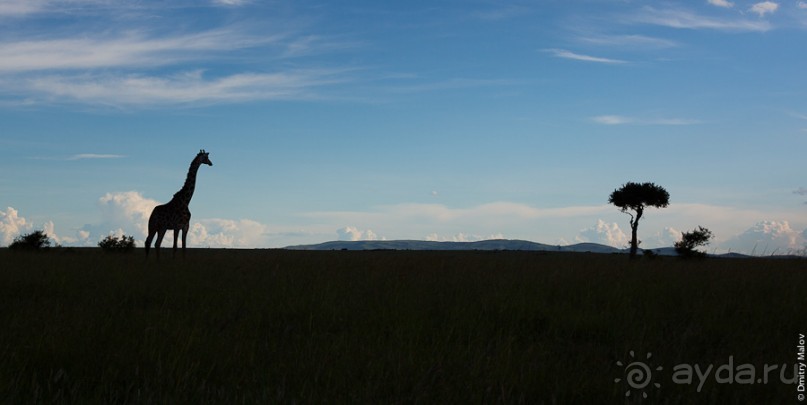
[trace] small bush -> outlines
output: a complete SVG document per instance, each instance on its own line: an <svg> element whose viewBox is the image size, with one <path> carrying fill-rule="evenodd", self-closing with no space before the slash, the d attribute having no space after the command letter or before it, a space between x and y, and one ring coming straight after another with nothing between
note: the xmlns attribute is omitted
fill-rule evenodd
<svg viewBox="0 0 807 405"><path fill-rule="evenodd" d="M9 247L10 249L19 250L37 250L43 248L47 248L51 246L51 241L45 232L41 230L38 230L31 233L16 237Z"/></svg>
<svg viewBox="0 0 807 405"><path fill-rule="evenodd" d="M682 232L682 240L675 243L676 252L683 257L704 257L707 253L695 250L696 247L708 245L713 235L711 231L699 225L698 229L691 232Z"/></svg>
<svg viewBox="0 0 807 405"><path fill-rule="evenodd" d="M97 244L97 245L105 251L112 252L130 252L134 250L135 246L134 236L126 236L124 235L120 237L109 235Z"/></svg>

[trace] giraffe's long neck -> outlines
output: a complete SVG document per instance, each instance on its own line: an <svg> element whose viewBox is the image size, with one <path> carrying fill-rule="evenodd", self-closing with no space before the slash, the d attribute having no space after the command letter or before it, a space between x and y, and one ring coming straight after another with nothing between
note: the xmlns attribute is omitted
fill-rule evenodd
<svg viewBox="0 0 807 405"><path fill-rule="evenodd" d="M196 158L191 164L188 172L186 180L182 188L175 194L175 198L180 202L186 206L189 205L194 192L195 188L196 179L198 170L201 164Z"/></svg>

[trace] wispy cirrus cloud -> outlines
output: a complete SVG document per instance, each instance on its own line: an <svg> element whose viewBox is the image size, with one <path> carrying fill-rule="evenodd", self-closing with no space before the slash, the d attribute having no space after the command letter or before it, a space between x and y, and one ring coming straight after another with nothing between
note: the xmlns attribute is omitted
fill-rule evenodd
<svg viewBox="0 0 807 405"><path fill-rule="evenodd" d="M321 54L355 48L363 45L343 37L337 38L303 32L305 27L292 22L285 22L277 27L260 27L244 22L194 31L165 30L140 19L143 15L135 13L133 19L137 24L127 29L126 24L109 28L101 35L97 32L76 31L74 26L67 27L52 36L32 35L0 39L0 103L11 106L63 103L75 103L121 107L143 107L177 104L183 107L261 100L303 100L322 99L328 97L321 90L326 86L352 80L345 69L326 67L309 59ZM28 3L19 2L1 3L7 14L14 12L32 21L39 19L38 12L53 12L45 9L67 10L103 1L107 7L92 10L93 18L136 6L103 0L41 0ZM252 2L241 0L211 0L207 3L219 6L245 6ZM271 68L266 67L267 61L288 63L272 63ZM144 10L156 6L147 3ZM291 60L299 61L310 58L292 65Z"/></svg>
<svg viewBox="0 0 807 405"><path fill-rule="evenodd" d="M20 18L38 14L50 14L57 15L81 10L85 11L98 8L113 9L118 13L123 10L141 9L144 8L144 2L134 2L107 0L2 0L0 3L0 17Z"/></svg>
<svg viewBox="0 0 807 405"><path fill-rule="evenodd" d="M22 16L40 11L44 8L46 1L39 0L5 0L0 3L0 16L8 16L15 17Z"/></svg>
<svg viewBox="0 0 807 405"><path fill-rule="evenodd" d="M149 36L142 32L129 32L104 38L74 37L70 38L0 42L0 93L12 98L19 97L27 105L39 103L72 102L118 106L138 106L175 104L190 105L258 100L295 99L314 99L323 97L316 91L324 86L348 81L347 72L351 69L293 68L289 67L271 72L242 72L219 76L193 67L227 59L233 53L242 50L264 49L270 58L284 59L324 52L332 49L358 46L353 43L333 41L317 36L302 37L282 32L260 36L247 34L240 29L215 29L190 34L159 36Z"/></svg>
<svg viewBox="0 0 807 405"><path fill-rule="evenodd" d="M697 120L678 118L641 118L617 115L602 115L591 117L591 120L596 123L606 125L625 125L629 124L640 125L667 125L671 126L680 125L694 125L702 123Z"/></svg>
<svg viewBox="0 0 807 405"><path fill-rule="evenodd" d="M310 100L325 97L317 91L326 86L349 81L344 70L297 70L273 73L242 73L218 77L208 77L201 71L185 72L169 76L153 76L137 74L77 75L52 75L27 78L17 85L19 93L28 93L28 97L38 97L44 101L53 100L66 100L120 107L177 104L190 106L214 103L227 103L260 100Z"/></svg>
<svg viewBox="0 0 807 405"><path fill-rule="evenodd" d="M606 64L625 64L629 62L623 60L600 57L582 54L563 49L547 49L544 51L551 53L554 57L560 58L588 62Z"/></svg>
<svg viewBox="0 0 807 405"><path fill-rule="evenodd" d="M609 125L620 125L633 123L634 122L633 118L616 115L601 115L590 118L595 122L600 124Z"/></svg>
<svg viewBox="0 0 807 405"><path fill-rule="evenodd" d="M496 87L523 85L522 81L506 79L495 79L463 78L459 77L455 78L451 78L435 81L426 81L421 78L416 77L402 77L405 81L400 84L387 87L390 92L403 94L432 92L436 91L455 90L473 88ZM411 79L418 79L413 83L405 83Z"/></svg>
<svg viewBox="0 0 807 405"><path fill-rule="evenodd" d="M526 7L517 5L508 5L510 6L505 6L472 12L470 15L473 18L490 21L500 21L522 16L529 13L530 9Z"/></svg>
<svg viewBox="0 0 807 405"><path fill-rule="evenodd" d="M107 154L85 153L80 154L76 154L71 156L66 159L72 161L78 160L99 159L117 159L124 158L124 155L112 154Z"/></svg>
<svg viewBox="0 0 807 405"><path fill-rule="evenodd" d="M685 9L676 9L668 8L662 9L646 6L639 11L627 17L625 22L656 25L672 28L685 29L706 29L731 32L764 32L773 28L768 21L752 20L741 18L721 18L701 15Z"/></svg>
<svg viewBox="0 0 807 405"><path fill-rule="evenodd" d="M213 0L212 3L216 5L229 6L242 6L247 4L250 3L250 0Z"/></svg>
<svg viewBox="0 0 807 405"><path fill-rule="evenodd" d="M677 42L672 40L639 34L623 35L593 34L578 36L578 41L585 44L636 49L636 48L651 49L657 49L670 48L680 46Z"/></svg>
<svg viewBox="0 0 807 405"><path fill-rule="evenodd" d="M12 73L51 70L68 70L110 68L129 68L163 66L189 61L210 59L215 52L231 52L235 50L277 44L285 35L279 34L262 37L247 36L231 30L221 29L190 34L159 37L150 37L142 33L130 32L122 35L105 38L94 38L80 37L38 40L8 41L0 42L0 72Z"/></svg>

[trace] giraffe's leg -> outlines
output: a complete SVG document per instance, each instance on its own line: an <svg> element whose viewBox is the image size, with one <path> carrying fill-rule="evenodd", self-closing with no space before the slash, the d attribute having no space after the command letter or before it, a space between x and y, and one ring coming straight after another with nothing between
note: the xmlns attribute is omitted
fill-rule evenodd
<svg viewBox="0 0 807 405"><path fill-rule="evenodd" d="M163 229L159 230L157 234L157 238L155 244L156 255L159 257L160 251L160 247L164 236L167 230Z"/></svg>
<svg viewBox="0 0 807 405"><path fill-rule="evenodd" d="M150 247L154 236L156 232L152 232L150 231L146 239L145 244L145 250L146 256L148 256Z"/></svg>
<svg viewBox="0 0 807 405"><path fill-rule="evenodd" d="M173 255L175 256L176 253L178 248L178 238L180 230L180 228L175 228L173 231Z"/></svg>
<svg viewBox="0 0 807 405"><path fill-rule="evenodd" d="M189 224L185 224L182 230L182 249L183 257L185 256L186 248L186 241L189 228Z"/></svg>

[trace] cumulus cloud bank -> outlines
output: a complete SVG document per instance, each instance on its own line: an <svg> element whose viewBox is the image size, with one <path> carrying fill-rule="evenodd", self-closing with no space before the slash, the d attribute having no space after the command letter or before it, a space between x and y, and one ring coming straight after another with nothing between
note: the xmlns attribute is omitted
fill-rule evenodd
<svg viewBox="0 0 807 405"><path fill-rule="evenodd" d="M126 192L108 193L98 199L98 203L102 216L102 223L94 228L105 227L104 234L115 233L121 229L120 233L135 234L135 236L145 239L148 229L148 219L153 209L159 203L155 200L146 198L140 193L136 191L128 191Z"/></svg>
<svg viewBox="0 0 807 405"><path fill-rule="evenodd" d="M627 248L630 244L630 231L626 232L621 229L617 223L608 223L598 218L597 224L588 228L582 229L574 239L577 243L597 243L618 248ZM639 235L641 243L641 247L649 248L670 247L681 238L681 232L671 227L666 227L659 231L653 234L643 236L640 228Z"/></svg>
<svg viewBox="0 0 807 405"><path fill-rule="evenodd" d="M138 245L142 246L148 231L148 219L154 207L159 204L156 200L144 197L140 192L132 191L107 193L98 200L98 205L101 212L101 223L85 225L82 230L87 239L97 241L109 234L120 235L133 235L138 241ZM211 219L192 219L187 240L189 247L213 247L246 248L259 247L263 245L267 226L256 221L245 219L238 220L215 218ZM163 247L173 245L172 232L168 232L163 243Z"/></svg>
<svg viewBox="0 0 807 405"><path fill-rule="evenodd" d="M788 221L781 221L770 220L759 222L741 234L730 239L725 242L726 247L731 248L735 251L748 254L760 255L781 254L795 253L804 250L807 242L807 230L800 232L793 229Z"/></svg>
<svg viewBox="0 0 807 405"><path fill-rule="evenodd" d="M32 228L32 226L24 217L20 217L18 211L11 207L7 207L5 211L0 211L0 245L9 245L15 237L25 232L29 232Z"/></svg>
<svg viewBox="0 0 807 405"><path fill-rule="evenodd" d="M444 242L475 242L485 240L506 239L502 233L493 234L486 236L479 235L475 234L468 234L461 232L456 234L448 236L440 235L437 233L433 233L426 236L425 240L429 241Z"/></svg>
<svg viewBox="0 0 807 405"><path fill-rule="evenodd" d="M607 223L599 218L595 226L581 230L575 238L576 242L585 243L583 242L597 243L619 248L623 248L629 245L630 241L629 237L621 230L617 223Z"/></svg>
<svg viewBox="0 0 807 405"><path fill-rule="evenodd" d="M0 211L0 246L6 246L11 244L16 237L34 231L34 225L24 217L20 216L18 210L8 206L5 211ZM41 228L47 236L57 244L75 244L80 238L74 237L60 236L56 233L53 221L46 221Z"/></svg>
<svg viewBox="0 0 807 405"><path fill-rule="evenodd" d="M256 221L245 219L236 220L224 219L203 219L198 222L193 223L187 239L189 246L210 247L229 247L252 248L261 247L265 234L267 230L267 226Z"/></svg>
<svg viewBox="0 0 807 405"><path fill-rule="evenodd" d="M336 230L338 237L338 241L358 241L365 240L369 241L380 240L387 240L383 237L381 237L371 230L370 229L363 231L355 227L347 226Z"/></svg>

